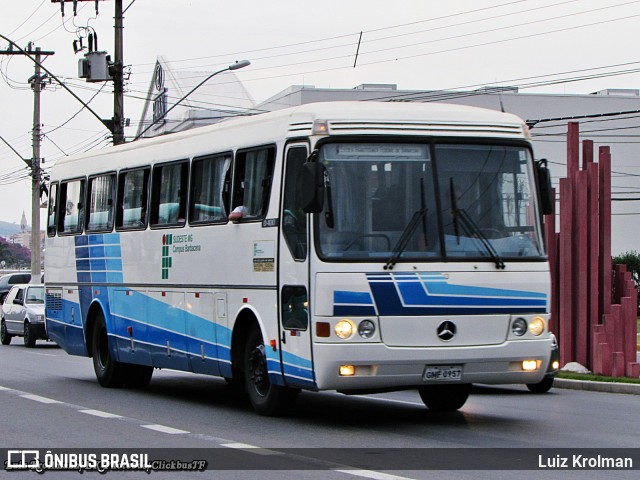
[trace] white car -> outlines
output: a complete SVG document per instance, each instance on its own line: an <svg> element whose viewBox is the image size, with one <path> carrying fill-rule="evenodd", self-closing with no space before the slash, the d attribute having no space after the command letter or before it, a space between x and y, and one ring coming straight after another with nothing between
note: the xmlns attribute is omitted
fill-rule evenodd
<svg viewBox="0 0 640 480"><path fill-rule="evenodd" d="M7 295L3 304L0 323L0 340L3 345L9 345L13 336L23 336L25 346L33 347L37 339L48 339L45 327L45 317L44 284L19 284L13 286Z"/></svg>

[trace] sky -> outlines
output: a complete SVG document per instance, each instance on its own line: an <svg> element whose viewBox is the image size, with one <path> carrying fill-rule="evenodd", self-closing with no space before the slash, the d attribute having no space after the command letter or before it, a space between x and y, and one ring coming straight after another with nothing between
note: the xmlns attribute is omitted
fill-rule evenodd
<svg viewBox="0 0 640 480"><path fill-rule="evenodd" d="M635 49L640 23L640 1L544 0L463 0L446 2L422 0L325 0L321 2L236 0L229 2L206 0L124 0L124 62L127 67L124 108L131 126L125 129L126 137L134 138L157 56L163 55L176 70L213 72L241 59L249 59L252 65L235 72L258 103L295 84L329 88L351 88L364 83L396 83L399 89L451 89L478 88L484 85L522 85L525 78L537 76L544 84L521 92L585 94L609 88L640 89L640 56ZM54 53L43 64L104 119L113 116L112 83L87 83L77 77L77 64L83 53L74 54L73 41L82 37L86 47L88 31L97 33L99 49L113 55L114 0L100 0L96 16L95 1L79 2L77 16L68 0L63 18L59 4L48 0L3 1L0 33L25 49L28 43ZM0 56L0 136L17 151L18 155L0 140L0 221L20 223L23 210L31 219L31 181L22 159L32 157L33 94L27 82L34 72L34 64L24 56ZM109 131L66 91L54 82L46 87L41 97L42 153L46 170L64 156L110 145ZM581 81L550 83L561 72L580 71ZM0 38L0 51L10 45ZM229 97L227 105L234 106L234 99Z"/></svg>

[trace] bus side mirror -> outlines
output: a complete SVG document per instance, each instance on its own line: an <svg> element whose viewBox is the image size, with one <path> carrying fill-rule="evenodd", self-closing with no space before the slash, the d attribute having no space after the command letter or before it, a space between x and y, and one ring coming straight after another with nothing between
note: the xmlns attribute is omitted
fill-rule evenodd
<svg viewBox="0 0 640 480"><path fill-rule="evenodd" d="M303 166L302 176L303 210L306 213L319 213L323 210L324 204L324 168L321 162L314 161L313 154Z"/></svg>
<svg viewBox="0 0 640 480"><path fill-rule="evenodd" d="M551 180L551 175L547 165L547 159L541 159L535 163L536 167L537 180L540 197L540 202L542 213L546 215L554 212L555 197L553 199L553 192Z"/></svg>

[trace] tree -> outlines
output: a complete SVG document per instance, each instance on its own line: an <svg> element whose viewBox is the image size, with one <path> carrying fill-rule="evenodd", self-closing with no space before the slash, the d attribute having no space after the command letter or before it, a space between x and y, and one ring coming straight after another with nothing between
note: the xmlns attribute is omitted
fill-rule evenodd
<svg viewBox="0 0 640 480"><path fill-rule="evenodd" d="M17 244L6 242L8 241L0 236L0 261L5 261L6 267L19 269L29 267L31 260L31 252L29 249Z"/></svg>
<svg viewBox="0 0 640 480"><path fill-rule="evenodd" d="M613 264L622 264L626 265L629 272L631 272L634 281L638 290L640 290L640 255L637 251L633 250L634 251L628 251L620 255L616 256L612 258ZM638 313L640 314L640 295L639 297Z"/></svg>

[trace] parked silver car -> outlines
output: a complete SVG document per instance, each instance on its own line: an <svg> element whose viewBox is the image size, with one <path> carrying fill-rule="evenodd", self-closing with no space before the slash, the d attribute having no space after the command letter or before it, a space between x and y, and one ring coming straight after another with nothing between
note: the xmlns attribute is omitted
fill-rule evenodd
<svg viewBox="0 0 640 480"><path fill-rule="evenodd" d="M25 346L33 347L37 339L47 339L47 334L45 328L45 317L44 284L19 284L13 286L7 295L3 304L0 322L0 340L3 345L9 345L13 336L23 336Z"/></svg>
<svg viewBox="0 0 640 480"><path fill-rule="evenodd" d="M31 273L22 273L12 273L4 275L0 277L0 304L3 303L6 296L14 284L25 284L30 282L31 278Z"/></svg>

